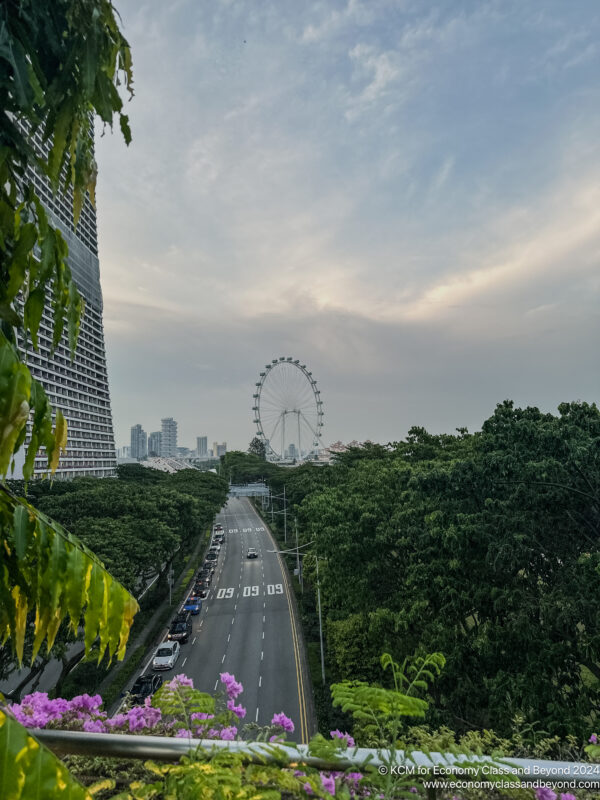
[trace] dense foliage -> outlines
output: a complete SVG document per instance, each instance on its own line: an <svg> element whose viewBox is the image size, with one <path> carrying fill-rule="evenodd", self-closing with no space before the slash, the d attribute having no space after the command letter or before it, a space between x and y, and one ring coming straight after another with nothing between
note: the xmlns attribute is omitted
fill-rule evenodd
<svg viewBox="0 0 600 800"><path fill-rule="evenodd" d="M119 478L111 481L83 478L53 483L37 482L28 486L28 495L38 508L60 522L77 536L101 558L111 573L133 592L138 593L146 580L155 573L160 573L179 547L188 547L208 527L227 498L227 482L213 473L185 470L171 475L136 465L119 466Z"/></svg>
<svg viewBox="0 0 600 800"><path fill-rule="evenodd" d="M533 408L517 409L508 401L499 405L478 433L434 436L419 428L412 429L406 441L352 449L340 455L332 467L306 465L294 470L280 470L270 483L277 493L285 480L290 513L297 514L302 542L314 540L305 559L304 575L315 584L315 554L319 557L321 588L326 624L327 667L331 679L376 679L379 653L386 649L398 660L419 649L442 651L448 661L443 675L430 692L436 709L429 720L462 731L491 728L503 736L511 736L516 724L530 729L533 740L547 735L584 735L594 724L594 711L599 701L600 655L598 607L593 601L600 589L600 411L587 403L562 404L555 416ZM230 454L237 470L243 473L240 454ZM248 455L246 475L257 466Z"/></svg>

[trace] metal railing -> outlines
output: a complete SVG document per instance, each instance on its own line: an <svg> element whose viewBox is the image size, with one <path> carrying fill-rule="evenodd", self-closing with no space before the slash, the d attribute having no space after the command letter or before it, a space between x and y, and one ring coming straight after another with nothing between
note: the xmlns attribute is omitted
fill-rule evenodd
<svg viewBox="0 0 600 800"><path fill-rule="evenodd" d="M341 770L352 767L359 768L367 763L372 767L389 767L391 757L388 751L363 748L350 748L334 760L309 755L308 745L294 744L270 744L254 742L188 739L156 736L96 733L47 729L35 729L30 731L38 740L58 755L80 755L165 761L177 761L180 757L200 748L211 755L223 750L243 754L249 762L259 763L304 764L325 770ZM494 758L490 756L471 756L413 751L408 754L397 750L394 764L422 778L427 772L447 776L474 777L467 765L492 765L508 777L517 778L525 783L564 782L595 784L600 788L600 764L517 758ZM491 779L499 774L494 772Z"/></svg>

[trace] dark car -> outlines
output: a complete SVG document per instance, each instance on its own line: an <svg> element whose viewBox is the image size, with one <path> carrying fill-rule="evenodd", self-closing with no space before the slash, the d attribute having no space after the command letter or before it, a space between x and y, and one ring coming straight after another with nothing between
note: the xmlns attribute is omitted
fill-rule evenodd
<svg viewBox="0 0 600 800"><path fill-rule="evenodd" d="M138 678L133 685L130 691L130 694L134 702L139 703L143 703L146 697L148 697L152 695L159 689L163 682L163 678L160 676L152 674L146 674Z"/></svg>
<svg viewBox="0 0 600 800"><path fill-rule="evenodd" d="M168 633L168 640L182 643L187 643L188 640L191 633L192 626L190 621L186 622L173 622Z"/></svg>
<svg viewBox="0 0 600 800"><path fill-rule="evenodd" d="M211 552L209 552L206 556L205 561L208 562L215 561L219 558L218 557L217 553Z"/></svg>

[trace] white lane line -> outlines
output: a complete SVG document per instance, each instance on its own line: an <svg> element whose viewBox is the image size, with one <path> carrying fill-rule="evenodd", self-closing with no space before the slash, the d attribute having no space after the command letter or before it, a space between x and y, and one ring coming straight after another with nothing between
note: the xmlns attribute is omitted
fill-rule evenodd
<svg viewBox="0 0 600 800"><path fill-rule="evenodd" d="M232 634L228 634L228 642L230 641L231 635Z"/></svg>
<svg viewBox="0 0 600 800"><path fill-rule="evenodd" d="M262 683L262 676L259 676L259 688L261 687Z"/></svg>
<svg viewBox="0 0 600 800"><path fill-rule="evenodd" d="M264 641L265 635L264 630L262 633L262 638Z"/></svg>
<svg viewBox="0 0 600 800"><path fill-rule="evenodd" d="M259 710L257 706L255 720L257 723L258 719Z"/></svg>
<svg viewBox="0 0 600 800"><path fill-rule="evenodd" d="M182 665L182 667L185 666L186 660L187 662L187 657L183 660Z"/></svg>
<svg viewBox="0 0 600 800"><path fill-rule="evenodd" d="M217 678L217 681L215 683L214 691L216 691L218 686L219 681Z"/></svg>
<svg viewBox="0 0 600 800"><path fill-rule="evenodd" d="M234 618L233 616L231 624L234 624L235 620L235 616Z"/></svg>
<svg viewBox="0 0 600 800"><path fill-rule="evenodd" d="M154 655L152 655L146 664L141 673L141 675L144 675L149 666L152 661L154 657Z"/></svg>
<svg viewBox="0 0 600 800"><path fill-rule="evenodd" d="M266 602L263 602L263 608L266 608Z"/></svg>
<svg viewBox="0 0 600 800"><path fill-rule="evenodd" d="M265 623L265 615L263 615L263 623Z"/></svg>
<svg viewBox="0 0 600 800"><path fill-rule="evenodd" d="M197 637L194 637L192 643L193 645L196 641Z"/></svg>
<svg viewBox="0 0 600 800"><path fill-rule="evenodd" d="M261 652L261 661L262 661L264 657L264 653L262 650Z"/></svg>
<svg viewBox="0 0 600 800"><path fill-rule="evenodd" d="M226 655L225 653L222 658L222 663L224 662Z"/></svg>

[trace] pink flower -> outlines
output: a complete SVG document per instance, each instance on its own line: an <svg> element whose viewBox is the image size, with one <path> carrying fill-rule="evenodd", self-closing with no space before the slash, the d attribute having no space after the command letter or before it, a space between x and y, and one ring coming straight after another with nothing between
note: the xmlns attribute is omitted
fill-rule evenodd
<svg viewBox="0 0 600 800"><path fill-rule="evenodd" d="M245 708L240 705L235 706L235 700L228 700L227 704L227 708L234 713L237 717L241 719L245 717L247 712Z"/></svg>
<svg viewBox="0 0 600 800"><path fill-rule="evenodd" d="M174 690L180 687L186 686L192 688L193 688L193 680L189 678L183 673L176 676L170 681L165 684L169 689Z"/></svg>
<svg viewBox="0 0 600 800"><path fill-rule="evenodd" d="M304 791L309 795L311 795L313 794L313 790L309 782L305 782L303 786Z"/></svg>
<svg viewBox="0 0 600 800"><path fill-rule="evenodd" d="M83 730L87 732L100 733L105 733L106 731L104 721L99 719L95 720L88 720L84 722L83 726Z"/></svg>
<svg viewBox="0 0 600 800"><path fill-rule="evenodd" d="M544 786L540 786L535 789L536 800L556 800L557 796L549 787Z"/></svg>
<svg viewBox="0 0 600 800"><path fill-rule="evenodd" d="M233 726L225 727L221 730L221 740L234 740L237 733L237 727Z"/></svg>
<svg viewBox="0 0 600 800"><path fill-rule="evenodd" d="M178 729L175 735L176 738L193 738L192 730L191 732L190 730L183 728L179 729Z"/></svg>
<svg viewBox="0 0 600 800"><path fill-rule="evenodd" d="M352 736L346 732L343 733L337 729L333 731L330 731L330 737L335 738L345 741L348 747L355 747L355 741Z"/></svg>
<svg viewBox="0 0 600 800"><path fill-rule="evenodd" d="M283 728L284 731L290 732L290 733L294 731L294 725L293 721L289 718L282 712L274 715L271 721L271 725L278 725Z"/></svg>
<svg viewBox="0 0 600 800"><path fill-rule="evenodd" d="M576 796L571 793L561 793L561 800L576 800Z"/></svg>
<svg viewBox="0 0 600 800"><path fill-rule="evenodd" d="M593 744L597 744L598 740L598 738L596 734L594 733L590 736L589 741L589 742Z"/></svg>
<svg viewBox="0 0 600 800"><path fill-rule="evenodd" d="M241 683L237 682L232 674L226 672L224 673L220 673L220 680L225 685L228 697L231 700L235 700L239 694L243 691L243 687Z"/></svg>
<svg viewBox="0 0 600 800"><path fill-rule="evenodd" d="M214 719L214 714L210 714L203 712L193 712L190 716L191 721L203 721L211 719Z"/></svg>
<svg viewBox="0 0 600 800"><path fill-rule="evenodd" d="M325 791L332 795L335 795L335 780L331 776L327 776L322 773L320 775L323 788Z"/></svg>

